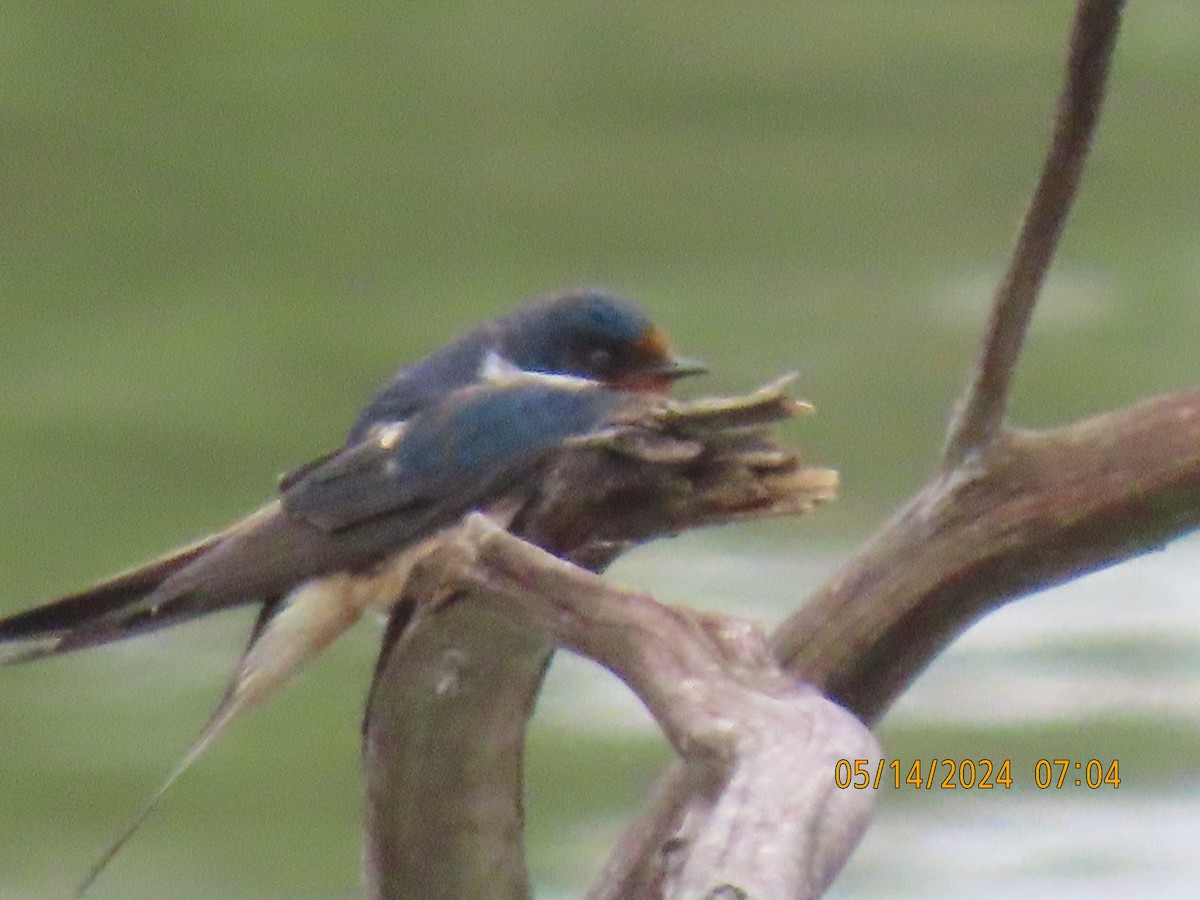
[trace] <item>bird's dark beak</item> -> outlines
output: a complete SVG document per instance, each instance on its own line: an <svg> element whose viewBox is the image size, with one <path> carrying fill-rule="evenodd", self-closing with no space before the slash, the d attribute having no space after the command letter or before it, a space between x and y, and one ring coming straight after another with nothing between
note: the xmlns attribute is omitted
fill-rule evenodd
<svg viewBox="0 0 1200 900"><path fill-rule="evenodd" d="M646 374L672 381L689 376L705 374L709 371L707 365L698 360L685 357L674 356L646 372Z"/></svg>
<svg viewBox="0 0 1200 900"><path fill-rule="evenodd" d="M614 385L623 390L661 394L669 393L674 382L681 378L707 373L708 367L697 360L684 357L670 356L663 360L640 366L614 381Z"/></svg>
<svg viewBox="0 0 1200 900"><path fill-rule="evenodd" d="M627 390L646 391L656 393L669 393L672 384L680 378L706 373L708 367L697 360L675 355L671 351L665 335L658 329L653 327L646 330L637 346L636 363L630 366L624 378L619 379L620 386Z"/></svg>

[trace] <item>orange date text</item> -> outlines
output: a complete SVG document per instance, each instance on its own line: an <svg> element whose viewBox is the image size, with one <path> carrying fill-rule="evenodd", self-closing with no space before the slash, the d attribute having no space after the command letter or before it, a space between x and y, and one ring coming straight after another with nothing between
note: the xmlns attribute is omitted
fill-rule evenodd
<svg viewBox="0 0 1200 900"><path fill-rule="evenodd" d="M976 790L1011 789L1013 781L1011 760L971 759L919 759L906 763L896 760L840 759L834 766L834 784L839 789L861 789L886 787L929 790L940 789L961 789Z"/></svg>

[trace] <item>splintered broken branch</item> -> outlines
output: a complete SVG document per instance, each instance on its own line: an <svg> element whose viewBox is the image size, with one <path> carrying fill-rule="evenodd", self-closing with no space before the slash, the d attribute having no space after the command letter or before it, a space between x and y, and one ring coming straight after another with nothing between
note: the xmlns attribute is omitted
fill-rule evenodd
<svg viewBox="0 0 1200 900"><path fill-rule="evenodd" d="M586 568L599 570L631 545L698 527L766 517L800 515L837 496L839 477L835 470L804 465L796 451L776 443L766 431L770 425L812 410L808 404L790 399L784 392L789 379L781 379L745 397L667 403L642 421L623 423L578 442L574 452L562 454L542 477L539 493L514 524L513 532Z"/></svg>
<svg viewBox="0 0 1200 900"><path fill-rule="evenodd" d="M855 792L832 792L830 753L873 756L874 742L859 723L809 689L795 687L776 668L758 632L745 624L668 608L647 597L611 588L563 559L598 570L631 544L705 523L803 512L836 495L837 473L807 466L763 431L768 425L804 410L776 384L743 399L666 405L637 421L622 422L563 451L540 480L541 490L514 523L515 532L558 554L559 560L474 518L431 553L414 574L412 596L419 603L415 620L384 648L364 725L364 755L368 785L366 832L368 885L372 897L528 896L522 844L521 776L524 728L554 646L569 646L615 671L639 693L687 764L692 812L673 839L672 895L695 896L698 884L759 886L764 896L779 895L765 878L785 878L789 896L811 896L833 876L862 832L870 806ZM783 820L782 802L838 822L833 841L804 827L778 829L778 844L761 839L765 825ZM762 865L762 852L781 853L794 864L782 867Z"/></svg>

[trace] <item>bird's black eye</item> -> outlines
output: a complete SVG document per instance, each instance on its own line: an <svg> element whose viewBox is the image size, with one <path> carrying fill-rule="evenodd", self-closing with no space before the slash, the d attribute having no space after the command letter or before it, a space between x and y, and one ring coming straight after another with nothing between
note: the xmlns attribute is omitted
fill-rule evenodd
<svg viewBox="0 0 1200 900"><path fill-rule="evenodd" d="M597 347L588 351L585 355L584 360L589 372L604 372L611 368L613 360L613 354L610 349L602 347Z"/></svg>

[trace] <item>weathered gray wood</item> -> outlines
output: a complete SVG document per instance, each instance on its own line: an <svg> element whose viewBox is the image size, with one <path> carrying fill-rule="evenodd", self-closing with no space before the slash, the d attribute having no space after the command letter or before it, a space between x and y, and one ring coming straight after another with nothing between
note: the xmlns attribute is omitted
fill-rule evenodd
<svg viewBox="0 0 1200 900"><path fill-rule="evenodd" d="M776 666L761 635L744 625L675 609L613 589L591 574L503 533L476 516L442 542L415 571L409 599L418 607L417 617L384 647L364 724L364 761L367 775L366 866L369 896L382 898L525 897L529 890L523 855L521 798L524 728L553 647L566 646L611 668L639 692L689 766L703 806L717 802L727 779L774 805L790 794L764 783L764 759L780 766L813 735L830 736L843 726L847 753L874 746L863 726L810 691L798 691ZM691 527L743 518L801 513L836 494L837 473L804 466L795 455L761 433L763 427L808 409L787 398L780 382L745 398L664 406L573 444L543 476L539 495L528 500L512 527L523 535L595 570L631 544ZM811 801L829 815L829 767L800 776L778 774L791 791L790 805ZM808 883L825 877L835 857L825 844L789 835L788 850L811 853L814 862L795 869ZM748 858L744 831L719 836L701 829L693 836L696 846L742 848L730 860ZM843 797L856 823L866 810L862 797ZM730 870L739 877L762 868L755 858ZM760 820L779 819L780 809L764 805ZM727 812L716 819L728 831L736 819ZM694 865L684 883L695 883Z"/></svg>

